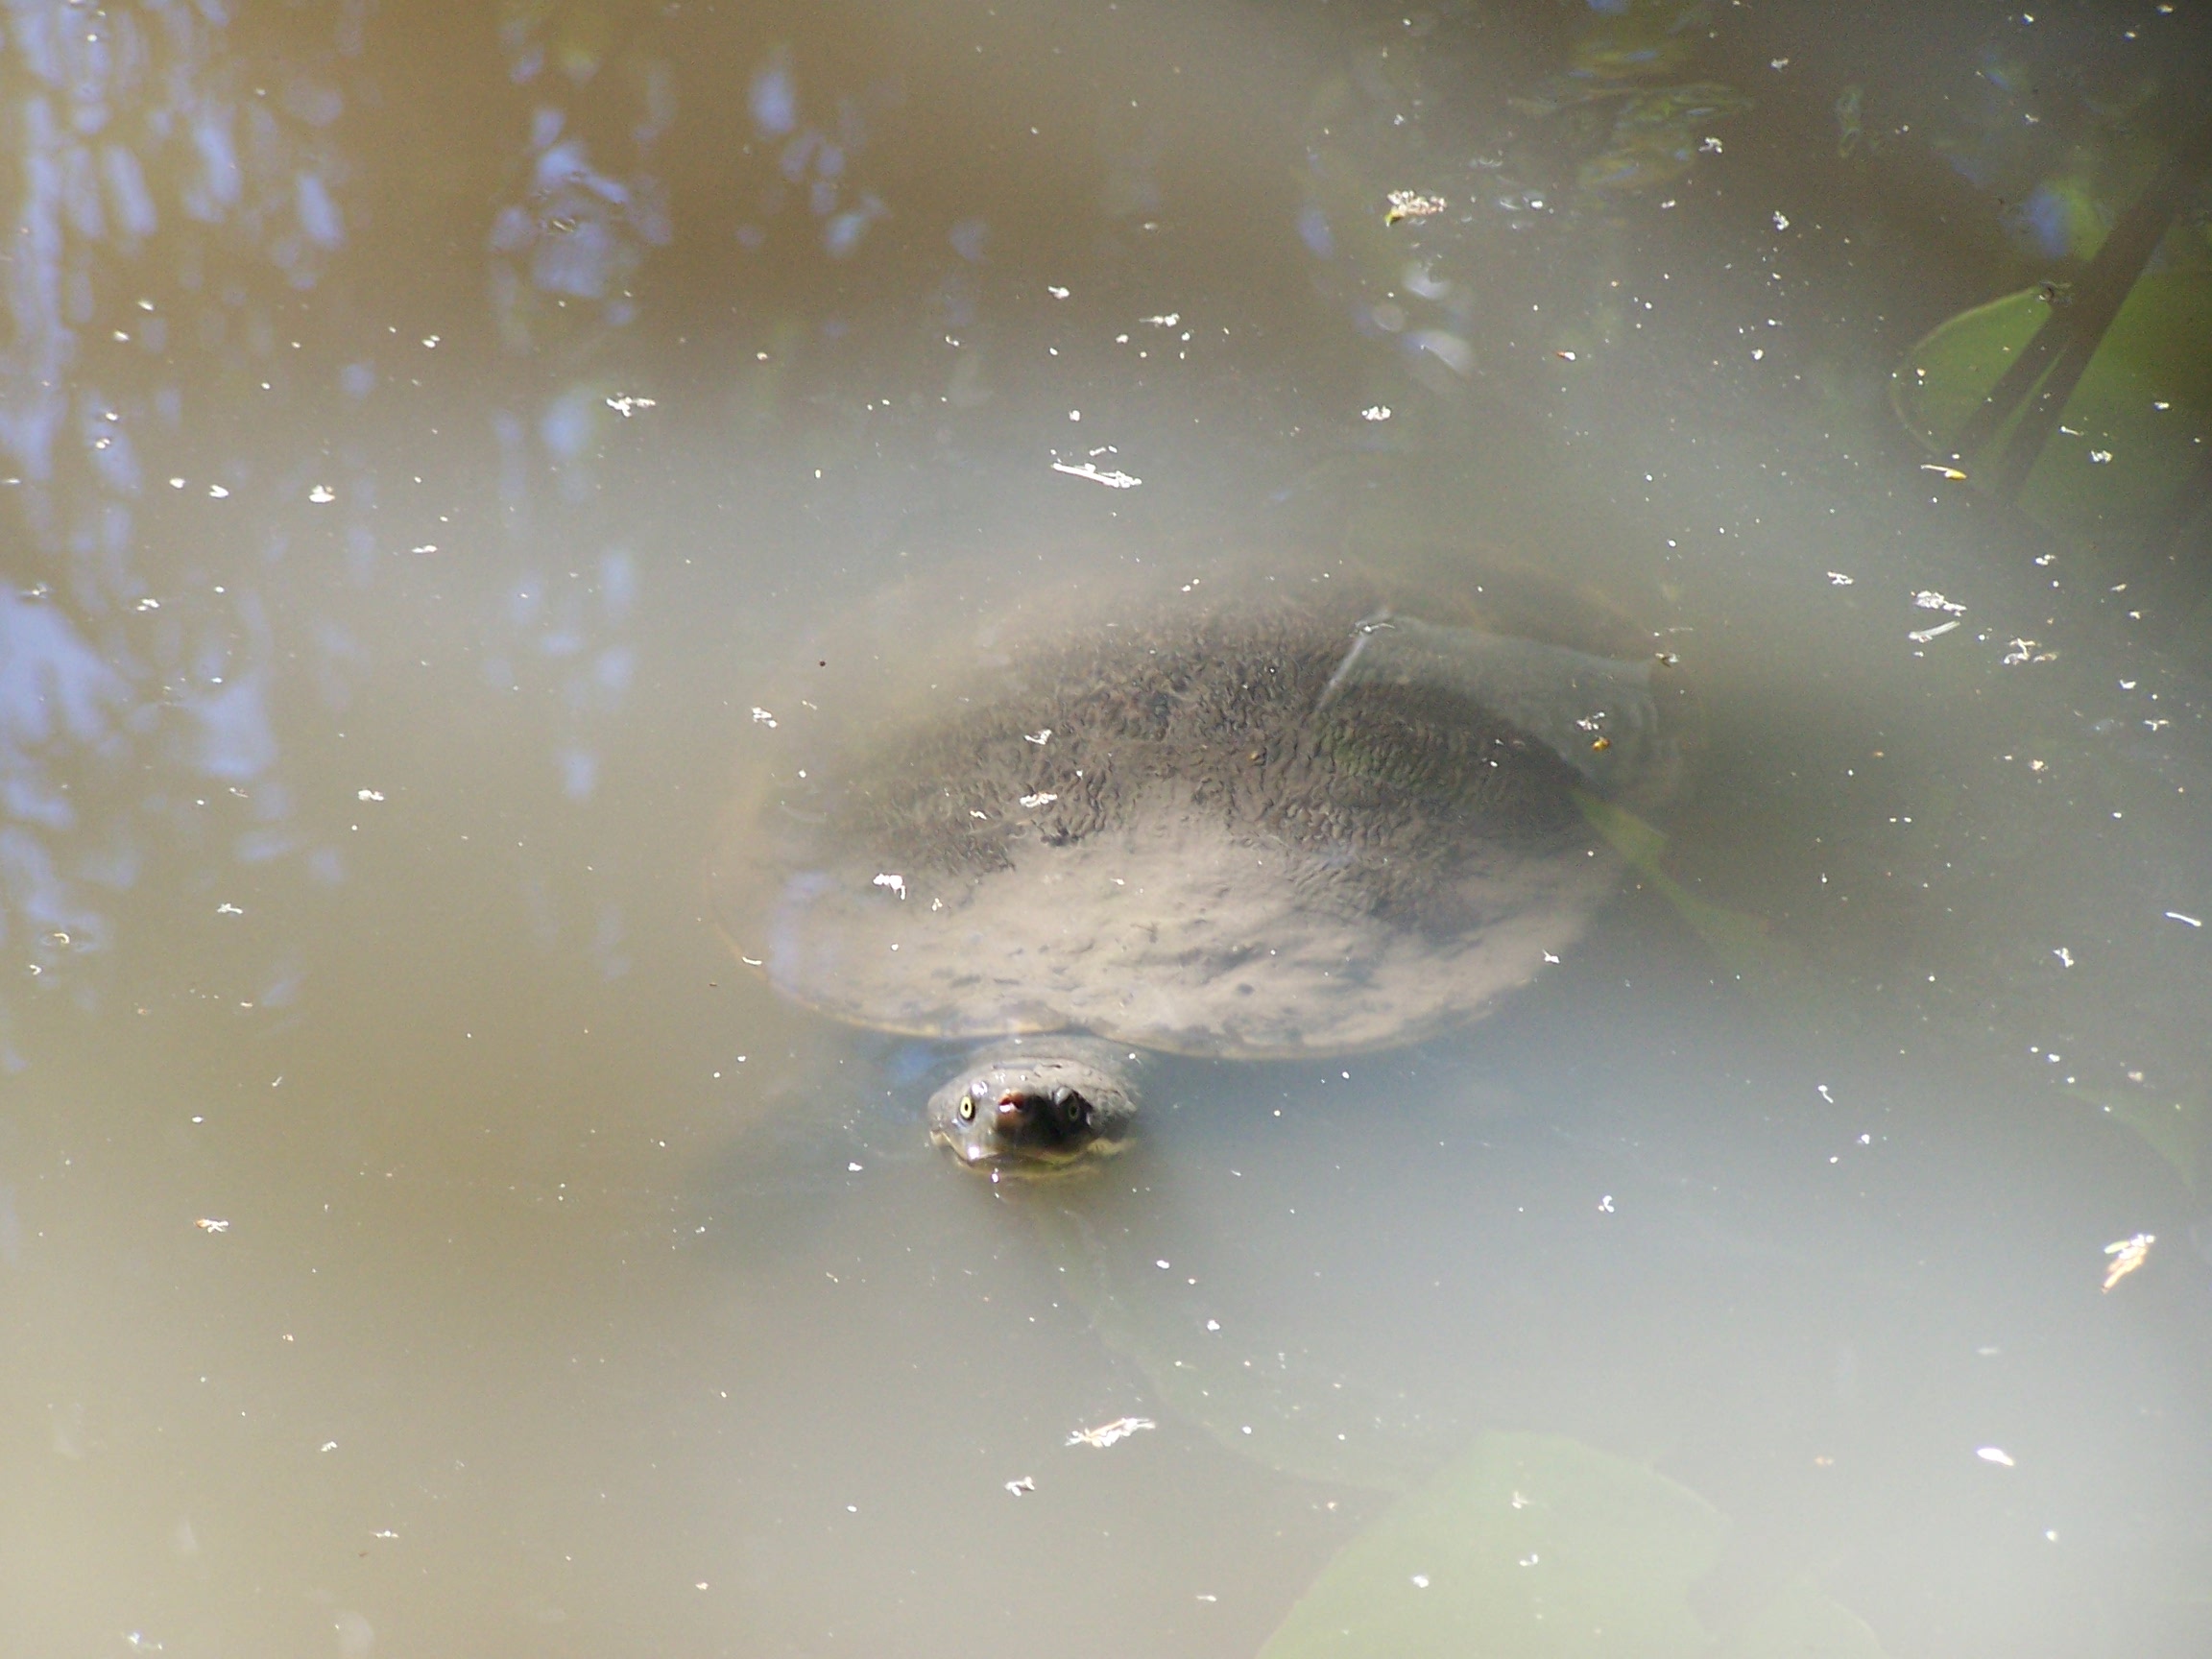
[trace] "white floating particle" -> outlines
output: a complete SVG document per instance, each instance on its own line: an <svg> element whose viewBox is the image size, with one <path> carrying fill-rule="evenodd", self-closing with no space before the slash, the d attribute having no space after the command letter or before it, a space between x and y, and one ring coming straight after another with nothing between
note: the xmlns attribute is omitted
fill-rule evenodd
<svg viewBox="0 0 2212 1659"><path fill-rule="evenodd" d="M1936 625L1929 629L1909 632L1908 639L1915 643L1926 643L1960 627L1960 623L1954 619Z"/></svg>
<svg viewBox="0 0 2212 1659"><path fill-rule="evenodd" d="M2015 1459L2004 1449L1994 1446L1984 1446L1977 1449L1975 1455L1984 1461L2008 1468L2015 1467Z"/></svg>
<svg viewBox="0 0 2212 1659"><path fill-rule="evenodd" d="M1071 1431L1066 1444L1070 1447L1084 1445L1098 1449L1106 1449L1137 1432L1157 1428L1152 1419L1134 1416L1125 1416L1089 1430L1080 1428Z"/></svg>
<svg viewBox="0 0 2212 1659"><path fill-rule="evenodd" d="M231 1224L228 1220L210 1217L198 1217L193 1224L204 1232L212 1234L226 1233Z"/></svg>
<svg viewBox="0 0 2212 1659"><path fill-rule="evenodd" d="M2203 925L2201 919L2179 912L2170 910L2164 913L2166 919L2181 923L2195 928L2201 928Z"/></svg>
<svg viewBox="0 0 2212 1659"><path fill-rule="evenodd" d="M2063 967L2070 968L2076 964L2069 949L2061 947L2055 948L2053 953L2060 962Z"/></svg>
<svg viewBox="0 0 2212 1659"><path fill-rule="evenodd" d="M1847 574L1831 570L1826 573L1832 586L1840 587L1846 587L1854 585L1854 578Z"/></svg>
<svg viewBox="0 0 2212 1659"><path fill-rule="evenodd" d="M357 800L365 802L381 802L385 800L385 796L379 791L367 788L357 790Z"/></svg>
<svg viewBox="0 0 2212 1659"><path fill-rule="evenodd" d="M1023 733L1024 741L1041 746L1046 744L1052 735L1052 728L1044 728L1034 733Z"/></svg>
<svg viewBox="0 0 2212 1659"><path fill-rule="evenodd" d="M210 484L208 491L209 496L218 499L227 498L230 493L223 486Z"/></svg>
<svg viewBox="0 0 2212 1659"><path fill-rule="evenodd" d="M1417 1574L1410 1575L1410 1582L1418 1589L1425 1589L1430 1586L1431 1580L1428 1575Z"/></svg>
<svg viewBox="0 0 2212 1659"><path fill-rule="evenodd" d="M326 485L318 484L309 491L307 499L316 504L327 504L335 500L335 492Z"/></svg>
<svg viewBox="0 0 2212 1659"><path fill-rule="evenodd" d="M849 1161L848 1166L848 1172L863 1172L863 1166L858 1161Z"/></svg>
<svg viewBox="0 0 2212 1659"><path fill-rule="evenodd" d="M755 705L750 712L755 723L763 724L774 730L778 723L772 712L763 708Z"/></svg>
<svg viewBox="0 0 2212 1659"><path fill-rule="evenodd" d="M1004 1489L1017 1498L1035 1491L1035 1482L1031 1477L1025 1476L1003 1482Z"/></svg>
<svg viewBox="0 0 2212 1659"><path fill-rule="evenodd" d="M1790 225L1789 219L1781 211L1776 210L1771 215L1774 228L1778 230L1786 230Z"/></svg>
<svg viewBox="0 0 2212 1659"><path fill-rule="evenodd" d="M1047 285L1047 293L1056 300L1064 300L1070 296L1070 291L1067 286L1053 285Z"/></svg>
<svg viewBox="0 0 2212 1659"><path fill-rule="evenodd" d="M902 901L907 897L907 889L902 875L888 873L878 873L872 879L872 884L892 891Z"/></svg>
<svg viewBox="0 0 2212 1659"><path fill-rule="evenodd" d="M1174 327L1180 325L1180 313L1168 313L1146 317L1140 321L1152 325L1166 327Z"/></svg>
<svg viewBox="0 0 2212 1659"><path fill-rule="evenodd" d="M181 477L172 477L168 481L172 489L181 489L185 487L187 481Z"/></svg>
<svg viewBox="0 0 2212 1659"><path fill-rule="evenodd" d="M1020 805L1025 808L1034 809L1051 804L1059 799L1057 794L1050 792L1040 792L1020 798Z"/></svg>
<svg viewBox="0 0 2212 1659"><path fill-rule="evenodd" d="M2155 1241L2155 1234L2139 1233L2129 1238L2107 1244L2103 1252L2114 1259L2109 1265L2101 1288L2107 1293L2122 1280L2143 1265L2147 1259L2150 1248Z"/></svg>
<svg viewBox="0 0 2212 1659"><path fill-rule="evenodd" d="M1114 489L1126 489L1138 487L1142 480L1119 470L1102 471L1092 462L1072 466L1056 461L1051 464L1051 469L1072 476L1087 479Z"/></svg>
<svg viewBox="0 0 2212 1659"><path fill-rule="evenodd" d="M1388 406L1377 404L1361 411L1361 419L1371 421L1381 421L1390 420L1393 413Z"/></svg>

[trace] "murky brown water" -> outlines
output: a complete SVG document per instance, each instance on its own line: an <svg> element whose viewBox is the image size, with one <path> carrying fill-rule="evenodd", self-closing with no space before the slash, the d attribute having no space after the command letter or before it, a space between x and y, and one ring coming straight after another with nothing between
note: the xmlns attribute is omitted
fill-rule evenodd
<svg viewBox="0 0 2212 1659"><path fill-rule="evenodd" d="M1942 471L1892 411L1890 373L1945 320L2044 280L2087 308L2104 234L2202 117L2212 45L2187 6L2068 12L1601 4L1199 6L215 5L12 3L5 16L8 334L0 399L0 1642L6 1654L1245 1653L1319 1650L1294 1608L1363 1546L1386 1558L1341 1650L2189 1654L2212 1646L2211 733L2206 727L2203 311L2129 371L2128 405L2053 431L2039 488L2080 514L2055 528ZM743 777L799 741L807 685L945 678L1015 597L1126 570L1382 569L1454 602L1501 558L1601 597L1680 657L1705 717L1697 774L1589 935L1478 1026L1326 1065L1160 1060L1142 1148L1089 1186L994 1191L923 1145L919 1104L954 1054L784 1004L713 931L702 880ZM1503 1592L1435 1614L1489 1512L1431 1481L1481 1444L1623 1480L1652 1468L1710 1508L1713 1558L1662 1582L1659 1537L1577 1530L1498 1561ZM2187 190L2156 261L2182 293L2212 259L2201 197ZM1094 1450L1070 1434L1129 1416L1154 1425Z"/></svg>

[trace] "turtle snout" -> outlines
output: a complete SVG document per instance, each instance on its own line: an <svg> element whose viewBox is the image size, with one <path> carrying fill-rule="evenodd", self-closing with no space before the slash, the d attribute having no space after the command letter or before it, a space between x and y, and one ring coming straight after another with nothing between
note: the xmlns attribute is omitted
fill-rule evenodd
<svg viewBox="0 0 2212 1659"><path fill-rule="evenodd" d="M1001 1138L1014 1144L1064 1142L1081 1134L1090 1119L1090 1104L1078 1091L1064 1085L1048 1090L1009 1090L999 1095L995 1114L995 1127Z"/></svg>
<svg viewBox="0 0 2212 1659"><path fill-rule="evenodd" d="M998 1097L997 1132L1012 1140L1055 1140L1078 1133L1091 1118L1091 1101L1063 1084L1059 1089L1011 1089Z"/></svg>

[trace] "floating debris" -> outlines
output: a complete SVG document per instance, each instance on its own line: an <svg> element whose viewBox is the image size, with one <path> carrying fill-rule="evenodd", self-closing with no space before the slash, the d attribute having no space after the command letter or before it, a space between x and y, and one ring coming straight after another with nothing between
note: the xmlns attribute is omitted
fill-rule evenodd
<svg viewBox="0 0 2212 1659"><path fill-rule="evenodd" d="M1042 791L1020 798L1020 805L1025 808L1034 810L1059 800L1057 793Z"/></svg>
<svg viewBox="0 0 2212 1659"><path fill-rule="evenodd" d="M1927 629L1909 632L1908 638L1912 642L1922 644L1926 643L1960 627L1960 623L1954 618Z"/></svg>
<svg viewBox="0 0 2212 1659"><path fill-rule="evenodd" d="M620 397L611 397L604 399L606 405L626 419L638 410L657 407L656 400L647 397L625 395Z"/></svg>
<svg viewBox="0 0 2212 1659"><path fill-rule="evenodd" d="M772 712L762 707L755 706L751 711L753 722L762 724L774 729L778 723Z"/></svg>
<svg viewBox="0 0 2212 1659"><path fill-rule="evenodd" d="M1388 406L1378 404L1369 407L1361 411L1361 419L1371 421L1381 421L1390 420L1393 413Z"/></svg>
<svg viewBox="0 0 2212 1659"><path fill-rule="evenodd" d="M316 504L327 504L335 500L335 492L326 485L318 484L309 491L307 499Z"/></svg>
<svg viewBox="0 0 2212 1659"><path fill-rule="evenodd" d="M1042 746L1047 743L1053 734L1051 728L1043 728L1035 733L1023 733L1023 741Z"/></svg>
<svg viewBox="0 0 2212 1659"><path fill-rule="evenodd" d="M1023 1477L1004 1482L1004 1489L1017 1498L1036 1491L1035 1482L1031 1477Z"/></svg>
<svg viewBox="0 0 2212 1659"><path fill-rule="evenodd" d="M1825 573L1832 586L1840 587L1848 587L1854 585L1854 578L1847 574L1831 570Z"/></svg>
<svg viewBox="0 0 2212 1659"><path fill-rule="evenodd" d="M1155 1429L1158 1425L1151 1419L1134 1416L1124 1416L1094 1428L1073 1430L1066 1443L1069 1447L1083 1445L1098 1449L1105 1449L1137 1432Z"/></svg>
<svg viewBox="0 0 2212 1659"><path fill-rule="evenodd" d="M1963 604L1948 600L1942 592L1932 590L1918 590L1912 596L1914 605L1921 608L1940 611L1952 614L1962 614L1966 609Z"/></svg>
<svg viewBox="0 0 2212 1659"><path fill-rule="evenodd" d="M1445 199L1429 196L1411 190L1396 190L1388 193L1389 207L1384 216L1385 225L1394 225L1405 220L1416 220L1437 215L1445 211L1449 204Z"/></svg>
<svg viewBox="0 0 2212 1659"><path fill-rule="evenodd" d="M1940 463L1921 463L1920 470L1935 472L1947 480L1961 481L1967 479L1967 474L1960 469Z"/></svg>
<svg viewBox="0 0 2212 1659"><path fill-rule="evenodd" d="M1080 465L1070 465L1056 461L1051 464L1051 469L1072 476L1091 480L1115 489L1128 489L1140 486L1142 480L1119 470L1100 471L1094 463L1086 462Z"/></svg>
<svg viewBox="0 0 2212 1659"><path fill-rule="evenodd" d="M2164 913L2165 918L2195 928L2201 928L2203 925L2202 919L2176 911L2170 910Z"/></svg>
<svg viewBox="0 0 2212 1659"><path fill-rule="evenodd" d="M902 875L887 873L878 873L872 878L872 884L892 891L902 901L907 897L906 885Z"/></svg>
<svg viewBox="0 0 2212 1659"><path fill-rule="evenodd" d="M2014 1458L2003 1449L1995 1446L1984 1446L1977 1449L1975 1455L1982 1460L2007 1468L2016 1467Z"/></svg>
<svg viewBox="0 0 2212 1659"><path fill-rule="evenodd" d="M221 1234L228 1231L231 1224L228 1219L208 1217L199 1217L193 1224L202 1230L210 1234Z"/></svg>
<svg viewBox="0 0 2212 1659"><path fill-rule="evenodd" d="M2123 1279L2143 1265L2156 1236L2146 1233L2138 1233L2130 1238L2106 1244L2104 1253L2112 1258L2102 1285L2102 1290L2108 1292Z"/></svg>

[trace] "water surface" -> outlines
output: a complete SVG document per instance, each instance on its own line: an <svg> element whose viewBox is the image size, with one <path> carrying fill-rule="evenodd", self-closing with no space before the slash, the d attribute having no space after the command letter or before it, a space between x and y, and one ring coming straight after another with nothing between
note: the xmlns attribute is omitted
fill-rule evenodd
<svg viewBox="0 0 2212 1659"><path fill-rule="evenodd" d="M2212 1642L2212 1164L2206 1161L2212 880L2202 486L2128 472L2134 421L2183 455L2212 427L2200 312L2102 425L2052 433L2038 519L1920 445L1892 409L1891 376L1946 320L2042 282L2087 285L2104 235L2204 116L2207 39L2190 10L1598 3L989 6L17 4L5 14L9 337L0 360L0 1648L22 1653L1256 1653L1340 1552L1481 1435L1547 1436L1605 1470L1653 1469L1711 1507L1728 1541L1685 1602L1703 1630L1743 1641L1779 1586L1807 1586L1869 1652L2189 1654ZM809 673L843 692L945 675L1018 594L1122 574L1325 565L1412 574L1449 607L1503 559L1603 599L1679 657L1705 711L1697 772L1587 938L1474 1028L1332 1064L1162 1062L1144 1148L1090 1188L994 1192L922 1145L919 1106L947 1056L782 1003L714 931L703 878L749 771L798 738ZM2153 265L2184 286L2210 262L2201 196L2186 196ZM1069 1436L1125 1416L1155 1424L1099 1450Z"/></svg>

